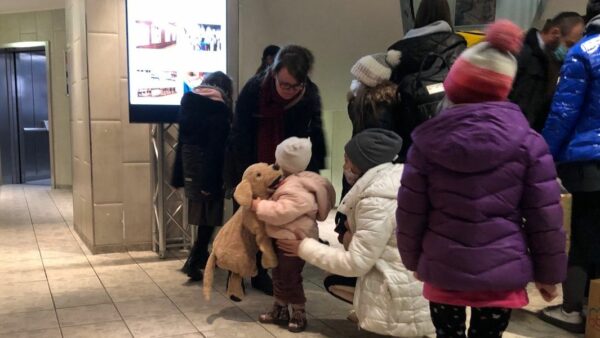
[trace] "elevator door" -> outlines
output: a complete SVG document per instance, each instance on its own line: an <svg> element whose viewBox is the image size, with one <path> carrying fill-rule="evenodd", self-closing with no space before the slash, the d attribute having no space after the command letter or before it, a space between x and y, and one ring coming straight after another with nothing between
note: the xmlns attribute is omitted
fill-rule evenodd
<svg viewBox="0 0 600 338"><path fill-rule="evenodd" d="M21 52L15 54L15 61L18 119L20 138L20 149L21 183L45 183L49 184L50 174L49 133L47 126L48 120L48 98L46 70L46 57L43 51Z"/></svg>
<svg viewBox="0 0 600 338"><path fill-rule="evenodd" d="M2 184L17 184L21 183L40 184L50 184L50 161L48 121L48 96L46 58L44 51L0 51L0 165Z"/></svg>

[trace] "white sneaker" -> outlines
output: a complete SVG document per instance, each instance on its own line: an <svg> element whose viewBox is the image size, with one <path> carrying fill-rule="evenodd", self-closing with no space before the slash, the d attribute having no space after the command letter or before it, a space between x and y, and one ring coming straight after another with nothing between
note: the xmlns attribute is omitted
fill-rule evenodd
<svg viewBox="0 0 600 338"><path fill-rule="evenodd" d="M563 310L562 305L558 305L545 308L539 314L540 319L546 322L561 328L567 331L574 333L585 333L585 322L582 316L582 313L578 311L574 311L569 313Z"/></svg>

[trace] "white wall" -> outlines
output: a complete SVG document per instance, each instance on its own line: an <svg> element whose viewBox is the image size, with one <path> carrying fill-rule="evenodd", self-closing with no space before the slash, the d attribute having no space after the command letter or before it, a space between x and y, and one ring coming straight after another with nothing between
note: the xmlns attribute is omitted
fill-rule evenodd
<svg viewBox="0 0 600 338"><path fill-rule="evenodd" d="M536 23L536 27L541 28L546 20L555 16L561 12L568 11L574 11L580 13L581 15L585 15L587 0L547 0L544 10L541 16L539 21Z"/></svg>
<svg viewBox="0 0 600 338"><path fill-rule="evenodd" d="M336 186L337 192L341 191L341 169L343 162L343 146L352 133L346 110L346 95L351 79L350 69L357 59L364 55L383 51L402 36L402 28L400 0L301 0L239 0L239 69L240 87L252 76L259 64L263 48L269 44L298 44L308 48L315 54L316 64L311 78L320 88L323 101L325 130L329 146L329 166L334 172L323 171L324 175L328 176Z"/></svg>

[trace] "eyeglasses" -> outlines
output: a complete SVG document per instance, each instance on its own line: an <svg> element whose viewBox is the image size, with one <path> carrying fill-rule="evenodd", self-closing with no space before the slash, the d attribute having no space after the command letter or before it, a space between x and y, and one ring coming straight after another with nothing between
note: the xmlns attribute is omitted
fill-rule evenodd
<svg viewBox="0 0 600 338"><path fill-rule="evenodd" d="M303 82L295 84L292 84L285 82L280 81L277 75L276 74L275 79L277 84L281 89L286 90L290 90L297 91L302 89L305 85Z"/></svg>

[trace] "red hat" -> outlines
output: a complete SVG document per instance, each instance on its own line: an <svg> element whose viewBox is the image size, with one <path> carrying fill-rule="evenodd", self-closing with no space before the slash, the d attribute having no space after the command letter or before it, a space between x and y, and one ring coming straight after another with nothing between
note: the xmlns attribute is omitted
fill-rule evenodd
<svg viewBox="0 0 600 338"><path fill-rule="evenodd" d="M523 42L523 30L509 20L499 20L488 27L485 42L480 43L464 51L454 64L444 82L445 91L449 100L455 104L484 102L489 101L503 101L507 99L512 88L512 84L518 68L517 61L514 55L520 52Z"/></svg>

